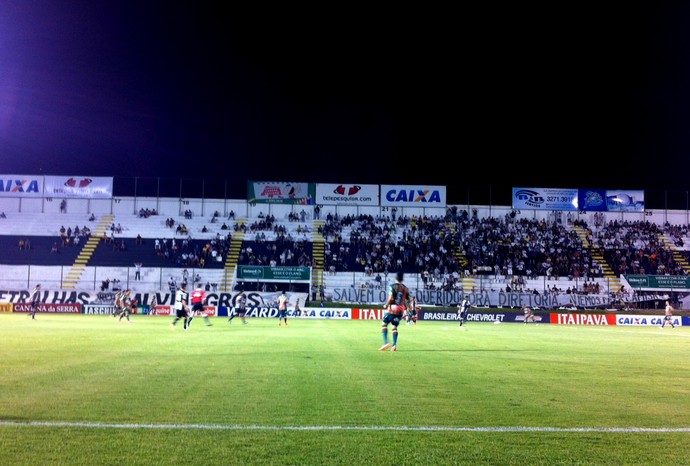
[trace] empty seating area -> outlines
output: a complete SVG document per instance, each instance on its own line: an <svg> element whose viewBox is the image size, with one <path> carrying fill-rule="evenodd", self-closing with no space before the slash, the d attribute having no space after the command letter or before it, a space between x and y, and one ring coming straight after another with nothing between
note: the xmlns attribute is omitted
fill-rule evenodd
<svg viewBox="0 0 690 466"><path fill-rule="evenodd" d="M4 265L49 265L53 266L64 265L73 265L81 250L81 246L73 245L64 246L58 236L36 236L0 235L0 248L3 252L0 263Z"/></svg>

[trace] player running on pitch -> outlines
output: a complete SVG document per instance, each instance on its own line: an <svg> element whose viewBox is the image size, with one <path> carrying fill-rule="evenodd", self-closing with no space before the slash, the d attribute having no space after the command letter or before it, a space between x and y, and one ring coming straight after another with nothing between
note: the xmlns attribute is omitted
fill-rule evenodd
<svg viewBox="0 0 690 466"><path fill-rule="evenodd" d="M470 307L469 300L466 298L464 298L458 307L459 326L462 327L466 319L467 315L467 313Z"/></svg>
<svg viewBox="0 0 690 466"><path fill-rule="evenodd" d="M200 285L192 291L191 296L191 301L192 305L191 312L187 324L188 329L194 317L200 314L203 318L206 326L211 326L212 324L208 315L204 308L204 306L206 299L206 294Z"/></svg>

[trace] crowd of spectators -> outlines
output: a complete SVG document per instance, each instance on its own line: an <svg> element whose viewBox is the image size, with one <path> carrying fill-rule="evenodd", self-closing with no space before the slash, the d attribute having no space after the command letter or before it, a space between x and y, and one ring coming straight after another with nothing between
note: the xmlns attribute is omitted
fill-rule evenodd
<svg viewBox="0 0 690 466"><path fill-rule="evenodd" d="M323 264L326 273L361 272L371 279L372 286L380 286L381 277L399 270L418 274L426 289L450 290L460 288L463 278L481 275L500 277L501 283L514 290L525 290L524 281L539 277L576 279L587 286L589 278L602 277L607 269L615 274L688 275L678 255L683 253L688 233L688 226L660 225L646 221L605 221L602 215L592 215L593 227L569 214L554 213L545 219L518 218L513 211L505 216L479 218L476 210L468 211L449 208L444 216L399 215L392 211L383 211L378 215L339 215L330 211L317 231L325 238ZM234 222L234 229L246 234L239 254L238 265L300 266L309 267L314 263L314 246L306 212L302 210L279 222L273 215L260 213L252 223ZM165 221L166 227L173 229L182 239L155 239L155 253L178 267L203 268L209 261L224 262L229 249L231 235L218 234L211 240L194 241L185 226L170 218ZM61 226L59 238L63 248L78 243L92 232L87 226L70 228ZM119 223L112 223L109 228L111 235L104 234L105 242L117 249L125 245L114 237L124 229ZM155 210L141 209L138 216L156 215ZM547 292L568 293L552 286ZM220 214L214 211L211 223L218 221ZM191 211L185 211L185 218L191 218ZM139 234L137 244L144 243Z"/></svg>
<svg viewBox="0 0 690 466"><path fill-rule="evenodd" d="M592 235L590 241L593 247L603 250L605 259L615 274L670 275L687 275L682 264L674 258L673 250L663 238L664 230L659 225L646 221L612 221L602 225ZM681 241L680 236L681 227L672 228L669 224L666 229L676 242Z"/></svg>
<svg viewBox="0 0 690 466"><path fill-rule="evenodd" d="M74 229L70 227L65 228L64 225L59 228L59 237L62 247L77 246L84 240L88 239L91 235L91 231L89 227L85 226L84 225L81 229L77 224Z"/></svg>
<svg viewBox="0 0 690 466"><path fill-rule="evenodd" d="M325 223L318 231L326 238L324 268L329 275L344 271L362 272L371 277L397 270L419 274L426 288L448 290L459 287L462 277L494 274L514 289L524 290L524 280L545 276L547 280L563 278L575 279L582 284L578 292L595 293L593 278L604 276L606 264L617 274L625 273L686 275L681 263L675 260L673 251L662 238L664 231L657 225L647 222L602 222L602 216L596 217L598 228L593 233L584 220L576 220L571 216L563 215L540 219L517 218L513 212L502 217L479 218L475 212L449 210L446 216L387 216L327 214ZM681 246L688 228L667 226L666 234L673 237L676 246ZM250 248L240 261L256 256ZM568 293L553 286L546 291L553 293ZM574 227L585 233L585 242Z"/></svg>
<svg viewBox="0 0 690 466"><path fill-rule="evenodd" d="M158 213L156 209L155 208L151 209L147 208L141 208L139 211L139 217L142 218L149 218L147 217L158 215Z"/></svg>
<svg viewBox="0 0 690 466"><path fill-rule="evenodd" d="M217 234L215 238L199 241L194 241L190 235L181 240L174 238L169 239L163 238L154 240L154 249L156 256L174 264L173 267L182 267L203 268L212 263L219 263L224 261L230 246L231 238L229 234L225 236Z"/></svg>

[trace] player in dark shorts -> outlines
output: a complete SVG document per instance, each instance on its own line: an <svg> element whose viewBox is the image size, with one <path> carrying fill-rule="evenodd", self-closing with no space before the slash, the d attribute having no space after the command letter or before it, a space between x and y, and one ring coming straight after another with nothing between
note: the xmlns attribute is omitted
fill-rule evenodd
<svg viewBox="0 0 690 466"><path fill-rule="evenodd" d="M129 317L131 309L132 302L131 301L131 289L127 289L123 291L119 301L120 308L119 311L119 316L118 323L122 323L122 318L125 317L127 322L131 324L131 321Z"/></svg>
<svg viewBox="0 0 690 466"><path fill-rule="evenodd" d="M119 290L115 292L114 299L114 308L112 316L115 318L120 316L122 311L122 301L124 297L125 290Z"/></svg>
<svg viewBox="0 0 690 466"><path fill-rule="evenodd" d="M200 314L203 318L206 326L212 326L212 324L209 317L205 311L204 304L206 300L206 294L199 284L199 286L191 292L191 304L192 302L191 314L189 317L187 324L188 329L194 317Z"/></svg>
<svg viewBox="0 0 690 466"><path fill-rule="evenodd" d="M405 312L405 319L408 325L413 324L411 323L417 324L417 313L418 307L416 303L416 297L412 296L410 299L410 305L409 309Z"/></svg>
<svg viewBox="0 0 690 466"><path fill-rule="evenodd" d="M526 324L531 322L535 324L535 320L533 311L530 307L525 304L524 306L523 304L524 319L524 323Z"/></svg>
<svg viewBox="0 0 690 466"><path fill-rule="evenodd" d="M278 312L279 326L281 326L284 320L285 327L288 325L287 318L287 308L289 303L289 299L284 290L278 298Z"/></svg>
<svg viewBox="0 0 690 466"><path fill-rule="evenodd" d="M458 311L459 326L462 327L467 317L467 313L470 307L470 305L469 300L466 298L459 304L457 313Z"/></svg>
<svg viewBox="0 0 690 466"><path fill-rule="evenodd" d="M184 319L184 330L186 331L188 328L190 310L188 305L189 295L186 289L187 286L186 283L182 283L181 287L176 291L175 296L175 303L176 317L171 324L171 328L174 329L176 325L179 320Z"/></svg>
<svg viewBox="0 0 690 466"><path fill-rule="evenodd" d="M236 305L232 312L228 322L232 324L232 320L237 316L241 318L243 325L249 324L245 317L246 315L246 311L247 297L244 291L240 291L240 292L236 297Z"/></svg>
<svg viewBox="0 0 690 466"><path fill-rule="evenodd" d="M386 311L383 318L381 328L384 344L378 350L385 351L389 349L392 351L397 351L398 331L398 327L401 321L410 304L410 296L409 289L403 283L404 273L400 271L396 273L396 281L389 285L389 291L387 300L383 307ZM392 344L389 342L388 333L389 325L392 325Z"/></svg>
<svg viewBox="0 0 690 466"><path fill-rule="evenodd" d="M30 315L33 321L35 319L35 315L37 311L38 306L40 302L41 295L40 297L41 284L37 284L34 289L31 293L29 297L30 307Z"/></svg>

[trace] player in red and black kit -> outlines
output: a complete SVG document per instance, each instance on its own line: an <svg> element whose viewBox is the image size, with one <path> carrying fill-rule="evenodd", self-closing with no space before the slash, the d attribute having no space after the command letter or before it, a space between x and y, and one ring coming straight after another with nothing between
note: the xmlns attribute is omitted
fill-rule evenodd
<svg viewBox="0 0 690 466"><path fill-rule="evenodd" d="M191 315L188 322L187 327L191 326L191 322L196 315L201 315L204 319L206 326L211 326L210 318L207 314L204 309L204 304L206 300L206 294L204 290L199 286L191 293L191 298L192 308Z"/></svg>

